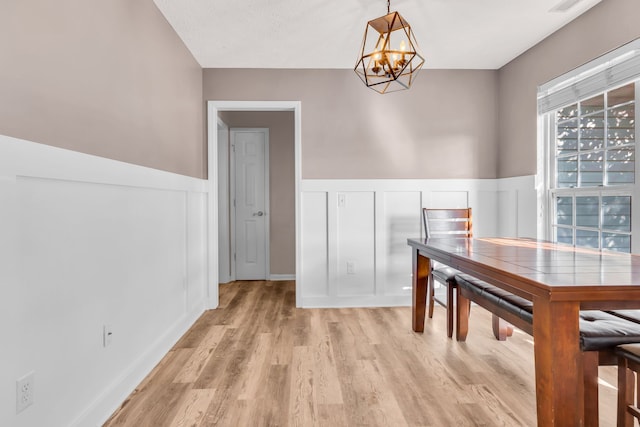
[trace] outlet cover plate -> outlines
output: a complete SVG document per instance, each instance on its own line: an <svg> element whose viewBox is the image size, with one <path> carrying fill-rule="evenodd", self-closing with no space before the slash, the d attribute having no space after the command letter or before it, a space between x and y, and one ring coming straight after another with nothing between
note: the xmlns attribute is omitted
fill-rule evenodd
<svg viewBox="0 0 640 427"><path fill-rule="evenodd" d="M32 371L20 378L16 382L16 414L21 412L34 403L35 381L35 373L36 372Z"/></svg>

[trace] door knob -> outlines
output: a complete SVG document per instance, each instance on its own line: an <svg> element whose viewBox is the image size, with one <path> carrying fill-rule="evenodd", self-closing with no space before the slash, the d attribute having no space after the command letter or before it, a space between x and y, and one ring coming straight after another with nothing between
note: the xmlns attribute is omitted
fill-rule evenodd
<svg viewBox="0 0 640 427"><path fill-rule="evenodd" d="M262 211L258 211L258 212L253 214L253 216L263 216L264 214L264 212Z"/></svg>

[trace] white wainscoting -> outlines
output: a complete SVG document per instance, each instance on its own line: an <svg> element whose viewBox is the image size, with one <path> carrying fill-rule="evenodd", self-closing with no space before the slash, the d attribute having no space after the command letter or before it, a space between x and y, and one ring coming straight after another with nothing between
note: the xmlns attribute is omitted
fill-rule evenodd
<svg viewBox="0 0 640 427"><path fill-rule="evenodd" d="M502 236L536 237L536 195L533 176L503 179L465 180L303 180L301 187L301 269L298 273L300 283L298 287L303 307L392 306L410 304L411 290L411 252L406 242L408 238L422 236L421 208L473 208L473 228L475 237Z"/></svg>
<svg viewBox="0 0 640 427"><path fill-rule="evenodd" d="M207 187L205 181L7 137L0 136L0 326L2 341L0 372L0 426L100 426L206 308L209 293L207 275ZM15 408L15 380L30 371L35 371L35 404L18 415ZM113 330L111 345L103 348L103 327L107 323Z"/></svg>

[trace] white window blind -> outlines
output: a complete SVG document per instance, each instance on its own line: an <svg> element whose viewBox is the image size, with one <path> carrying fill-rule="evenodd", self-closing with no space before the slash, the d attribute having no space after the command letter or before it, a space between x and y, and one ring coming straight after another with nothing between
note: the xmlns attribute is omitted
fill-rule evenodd
<svg viewBox="0 0 640 427"><path fill-rule="evenodd" d="M640 78L640 39L637 39L593 61L543 85L538 88L538 114L544 114L602 92L609 88L621 85Z"/></svg>

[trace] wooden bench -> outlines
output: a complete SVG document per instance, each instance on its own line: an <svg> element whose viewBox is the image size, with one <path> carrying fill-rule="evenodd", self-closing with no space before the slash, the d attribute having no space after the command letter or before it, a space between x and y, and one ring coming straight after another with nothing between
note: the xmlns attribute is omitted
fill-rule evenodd
<svg viewBox="0 0 640 427"><path fill-rule="evenodd" d="M469 301L472 301L513 325L533 336L533 306L532 302L467 274L461 273L455 275L457 286L457 298L463 297L459 301L456 313L456 340L465 341L468 333L468 321L470 306Z"/></svg>
<svg viewBox="0 0 640 427"><path fill-rule="evenodd" d="M580 311L580 346L583 356L585 426L598 426L599 421L598 410L598 365L617 365L615 350L617 345L640 342L640 311L632 310L600 311L598 310ZM529 334L533 336L533 306L532 302L467 274L462 273L455 276L457 284L456 337L457 341L465 341L468 331L468 321L471 301L504 319Z"/></svg>

